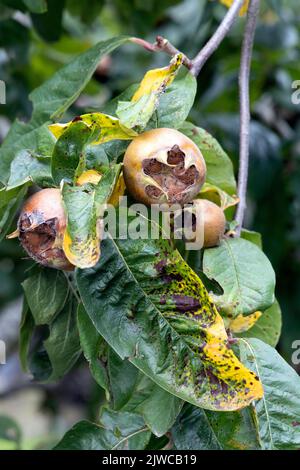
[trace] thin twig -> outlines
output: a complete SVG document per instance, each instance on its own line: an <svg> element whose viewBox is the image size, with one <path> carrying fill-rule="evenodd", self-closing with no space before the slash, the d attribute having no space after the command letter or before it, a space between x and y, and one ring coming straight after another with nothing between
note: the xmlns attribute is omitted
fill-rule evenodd
<svg viewBox="0 0 300 470"><path fill-rule="evenodd" d="M250 116L249 80L253 45L260 0L250 0L250 4L248 9L246 26L243 40L240 65L239 80L240 110L240 128L239 163L238 186L238 192L239 202L235 217L235 221L237 222L236 236L240 236L243 223L246 206L246 196L248 175L249 153L249 138Z"/></svg>
<svg viewBox="0 0 300 470"><path fill-rule="evenodd" d="M188 57L180 51L174 46L165 38L161 36L157 36L154 44L150 43L147 41L140 38L132 37L130 41L143 47L147 50L151 52L164 52L172 57L177 54L182 54L183 58L183 63L189 70L192 66L192 63Z"/></svg>
<svg viewBox="0 0 300 470"><path fill-rule="evenodd" d="M134 37L131 38L131 42L139 45L151 52L164 52L171 56L173 56L179 53L183 55L183 63L191 72L195 76L197 76L205 63L217 48L228 33L234 22L245 0L235 0L217 29L214 34L196 56L193 60L190 59L169 42L167 39L160 36L157 36L155 44L153 44L143 39Z"/></svg>
<svg viewBox="0 0 300 470"><path fill-rule="evenodd" d="M218 47L222 41L228 33L234 22L245 0L235 0L222 21L213 35L205 45L199 52L192 61L191 71L194 76L198 76L199 73L205 63L208 59Z"/></svg>

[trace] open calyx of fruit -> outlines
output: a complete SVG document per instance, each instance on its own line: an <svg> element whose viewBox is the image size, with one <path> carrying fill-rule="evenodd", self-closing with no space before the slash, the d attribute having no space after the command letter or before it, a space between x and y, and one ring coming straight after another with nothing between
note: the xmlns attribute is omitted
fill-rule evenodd
<svg viewBox="0 0 300 470"><path fill-rule="evenodd" d="M84 114L65 124L52 124L48 128L56 139L52 160L53 187L42 189L34 194L25 202L20 215L16 232L25 250L37 262L47 267L70 271L76 267L83 269L101 266L102 256L101 250L102 224L105 204L118 205L121 196L127 194L136 202L147 206L156 205L163 212L171 211L174 204L192 213L191 223L194 234L197 229L197 214L202 214L203 248L216 247L225 235L226 222L223 210L236 203L237 199L229 195L224 198L225 193L217 194L214 186L206 183L207 167L204 156L196 143L181 131L167 127L155 128L152 118L164 93L171 85L182 63L182 57L178 53L167 67L148 72L129 101L119 102L116 112L117 117L101 113ZM188 348L184 361L174 373L174 394L186 399L189 393L193 395L192 403L214 410L233 410L245 407L254 400L262 398L263 390L257 375L242 364L231 349L222 317L203 283L175 248L173 240L157 241L142 244L140 256L146 256L154 252L156 257L147 268L152 272L147 281L149 285L144 289L154 306L178 334L188 338ZM119 156L124 155L123 161L109 165L88 165L85 149L115 141L130 143ZM127 249L125 241L119 251ZM151 371L145 366L146 373L151 377ZM193 236L186 241L193 241Z"/></svg>

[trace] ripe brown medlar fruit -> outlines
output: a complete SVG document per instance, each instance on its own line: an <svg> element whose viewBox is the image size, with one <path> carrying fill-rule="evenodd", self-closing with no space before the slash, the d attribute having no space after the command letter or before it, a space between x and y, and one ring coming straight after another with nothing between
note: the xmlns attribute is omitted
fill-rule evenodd
<svg viewBox="0 0 300 470"><path fill-rule="evenodd" d="M148 205L155 204L164 204L171 205L176 203L182 205L191 201L199 192L205 180L206 172L206 167L204 159L199 149L191 139L175 129L160 128L144 132L135 138L128 147L124 159L124 176L126 187L134 198L138 201Z"/></svg>
<svg viewBox="0 0 300 470"><path fill-rule="evenodd" d="M41 190L34 194L24 203L18 222L18 230L20 242L29 255L37 262L47 267L70 271L75 267L69 262L64 253L63 248L63 238L66 227L66 218L61 196L59 189L51 188Z"/></svg>
<svg viewBox="0 0 300 470"><path fill-rule="evenodd" d="M225 231L226 220L222 209L214 203L208 200L202 199L195 199L191 205L187 210L191 210L192 214L191 220L192 222L192 229L194 233L191 236L190 232L187 240L192 242L196 240L197 234L197 230L203 230L203 248L218 246ZM202 219L197 225L197 216Z"/></svg>

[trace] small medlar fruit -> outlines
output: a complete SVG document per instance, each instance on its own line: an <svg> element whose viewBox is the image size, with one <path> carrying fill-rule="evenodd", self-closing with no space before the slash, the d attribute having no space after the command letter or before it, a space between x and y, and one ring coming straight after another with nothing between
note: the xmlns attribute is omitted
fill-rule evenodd
<svg viewBox="0 0 300 470"><path fill-rule="evenodd" d="M124 178L127 189L136 200L147 205L156 204L165 204L169 206L176 203L182 205L191 201L199 192L205 180L206 172L206 167L204 159L200 151L193 141L177 130L165 128L160 128L144 132L135 138L128 147L124 159Z"/></svg>
<svg viewBox="0 0 300 470"><path fill-rule="evenodd" d="M218 206L214 203L208 200L202 199L195 199L191 205L192 217L192 228L194 235L188 237L188 241L195 241L197 233L197 229L204 231L203 236L203 248L213 247L219 245L221 239L224 234L225 230L226 221L223 210ZM197 228L197 218L196 214L203 219L201 224L200 222Z"/></svg>
<svg viewBox="0 0 300 470"><path fill-rule="evenodd" d="M75 267L69 262L64 253L63 248L63 238L66 227L66 218L61 196L59 189L51 188L41 190L34 194L24 203L18 222L19 239L23 247L32 258L37 262L47 267L70 271Z"/></svg>

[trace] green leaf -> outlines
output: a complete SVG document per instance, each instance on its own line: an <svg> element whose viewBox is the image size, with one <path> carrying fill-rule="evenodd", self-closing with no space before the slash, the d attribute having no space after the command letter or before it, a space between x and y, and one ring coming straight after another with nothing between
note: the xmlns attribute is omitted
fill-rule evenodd
<svg viewBox="0 0 300 470"><path fill-rule="evenodd" d="M257 339L240 339L239 343L240 345L241 357L258 375L263 383L264 391L264 395L263 399L255 403L255 408L260 439L263 449L270 450L279 449L284 450L293 449L298 450L300 446L300 378L294 369L290 367L274 349L268 345Z"/></svg>
<svg viewBox="0 0 300 470"><path fill-rule="evenodd" d="M46 0L23 0L23 2L32 13L36 13L38 14L45 13L47 10L47 4Z"/></svg>
<svg viewBox="0 0 300 470"><path fill-rule="evenodd" d="M33 92L30 96L33 104L33 111L31 120L25 124L19 121L15 121L10 130L0 150L0 175L1 180L5 185L8 180L10 172L10 163L18 152L25 149L33 151L42 156L51 156L54 145L54 140L47 127L47 123L60 119L69 106L76 100L91 78L101 58L123 44L127 41L127 37L119 37L100 42L90 49L79 55L72 61L57 72L47 81Z"/></svg>
<svg viewBox="0 0 300 470"><path fill-rule="evenodd" d="M84 421L79 422L71 429L65 435L55 448L55 450L122 450L126 449L131 450L135 450L144 449L149 439L151 434L148 430L143 420L140 416L126 412L122 413L104 409L99 425L90 422Z"/></svg>
<svg viewBox="0 0 300 470"><path fill-rule="evenodd" d="M106 367L102 361L103 350L106 348L106 344L95 328L85 310L82 304L79 304L77 314L77 318L80 342L84 355L89 364L90 370L95 380L107 393L109 396L109 382Z"/></svg>
<svg viewBox="0 0 300 470"><path fill-rule="evenodd" d="M218 187L231 195L236 193L236 184L232 162L220 145L207 131L201 128L197 127L187 121L179 130L182 132L194 141L201 151L205 160L207 168L207 173L206 182Z"/></svg>
<svg viewBox="0 0 300 470"><path fill-rule="evenodd" d="M115 49L128 41L128 37L116 37L98 43L94 46L78 56L52 76L50 79L38 88L30 95L34 106L34 109L32 118L34 122L45 122L50 120L55 121L61 118L70 105L76 100L91 78L102 57L110 53Z"/></svg>
<svg viewBox="0 0 300 470"><path fill-rule="evenodd" d="M27 191L28 187L26 184L21 189L17 188L12 189L8 191L4 188L0 190L0 240L1 242L11 228L11 227L14 222L22 201Z"/></svg>
<svg viewBox="0 0 300 470"><path fill-rule="evenodd" d="M88 169L100 168L104 166L108 166L117 162L120 156L124 154L130 142L125 140L114 140L98 145L88 145L86 149L86 160Z"/></svg>
<svg viewBox="0 0 300 470"><path fill-rule="evenodd" d="M136 413L142 415L147 425L156 436L162 436L170 429L182 407L183 402L178 398L170 394L160 387L141 372L127 360L122 360L110 347L108 358L108 367L110 379L110 384L114 409Z"/></svg>
<svg viewBox="0 0 300 470"><path fill-rule="evenodd" d="M222 413L206 411L187 404L183 409L171 431L174 444L178 450L249 450L260 449L260 444L258 439L254 421L251 411L249 407L239 411Z"/></svg>
<svg viewBox="0 0 300 470"><path fill-rule="evenodd" d="M64 184L62 191L62 195L68 222L67 228L64 234L63 248L66 256L71 263L80 267L84 268L92 266L96 263L100 256L100 231L97 223L97 219L95 201L95 188L93 184L88 184L81 186L72 186Z"/></svg>
<svg viewBox="0 0 300 470"><path fill-rule="evenodd" d="M143 374L140 373L134 392L123 409L128 411L137 413L142 415L147 425L154 434L159 437L164 435L173 425L182 407L183 403L181 399L169 393Z"/></svg>
<svg viewBox="0 0 300 470"><path fill-rule="evenodd" d="M243 229L241 233L241 238L245 239L253 243L259 247L261 250L262 248L262 238L261 234L257 232L244 229Z"/></svg>
<svg viewBox="0 0 300 470"><path fill-rule="evenodd" d="M88 9L86 6L81 0L68 0L67 8L73 16L78 16L83 23L89 24L93 23L100 13L104 5L105 0L89 0Z"/></svg>
<svg viewBox="0 0 300 470"><path fill-rule="evenodd" d="M125 240L103 240L101 245L102 253L100 261L93 269L77 270L76 274L79 291L85 308L97 330L122 359L128 359L160 386L171 393L198 406L210 409L221 409L232 410L246 405L256 396L261 396L260 382L254 382L251 374L243 366L227 346L227 337L223 321L210 299L201 281L173 248L168 240L140 239L130 239L129 237ZM150 228L147 220L140 216L141 233Z"/></svg>
<svg viewBox="0 0 300 470"><path fill-rule="evenodd" d="M102 177L97 185L91 184L85 184L82 186L71 186L64 184L62 191L62 195L65 206L68 221L67 228L64 235L63 246L66 256L72 264L83 269L94 266L97 262L100 256L100 240L101 232L99 220L103 215L104 206L111 195L116 184L121 170L121 165L112 165Z"/></svg>
<svg viewBox="0 0 300 470"><path fill-rule="evenodd" d="M68 296L69 288L65 273L58 270L44 268L40 268L38 272L26 279L22 284L27 302L34 319L36 325L50 324L55 317L61 311L65 304Z"/></svg>
<svg viewBox="0 0 300 470"><path fill-rule="evenodd" d="M16 450L20 449L22 434L21 430L18 425L14 420L9 417L4 415L0 415L0 450Z"/></svg>
<svg viewBox="0 0 300 470"><path fill-rule="evenodd" d="M51 169L54 182L58 187L63 179L67 182L73 183L75 178L79 173L79 170L84 171L86 164L85 148L88 144L93 131L82 121L78 121L71 124L58 139L54 148L51 163Z"/></svg>
<svg viewBox="0 0 300 470"><path fill-rule="evenodd" d="M31 13L31 17L32 21L34 27L38 33L44 40L49 41L56 41L59 39L62 32L62 24L63 12L66 0L52 0L47 2L47 9L44 13L42 12L35 12ZM35 3L39 0L29 0Z"/></svg>
<svg viewBox="0 0 300 470"><path fill-rule="evenodd" d="M0 174L1 181L6 185L11 175L11 163L20 151L24 157L24 150L30 151L31 153L46 157L49 157L52 153L54 145L54 138L50 133L46 125L27 124L17 121L15 121L11 127L9 132L0 149Z"/></svg>
<svg viewBox="0 0 300 470"><path fill-rule="evenodd" d="M141 82L139 87L130 101L119 101L116 113L122 124L128 128L135 128L144 129L159 104L159 100L161 96L174 79L182 63L182 54L179 54L173 57L168 67L158 69L150 70L147 72Z"/></svg>
<svg viewBox="0 0 300 470"><path fill-rule="evenodd" d="M112 402L114 410L120 410L127 404L133 394L134 394L137 383L140 379L140 373L138 369L127 360L123 360L115 353L113 349L109 348L108 355L108 368ZM131 411L135 412L135 410L126 410Z"/></svg>
<svg viewBox="0 0 300 470"><path fill-rule="evenodd" d="M180 70L173 83L167 88L165 93L160 97L159 104L150 121L149 126L151 128L159 128L163 127L172 128L179 128L184 122L188 116L193 105L197 89L197 81L191 73L185 69Z"/></svg>
<svg viewBox="0 0 300 470"><path fill-rule="evenodd" d="M28 360L30 347L30 343L33 333L35 326L34 320L27 303L25 297L23 301L22 315L20 324L19 341L19 355L21 366L24 372L28 372Z"/></svg>
<svg viewBox="0 0 300 470"><path fill-rule="evenodd" d="M16 155L11 164L10 171L10 176L7 185L8 190L22 186L26 183L35 183L40 186L48 186L52 184L52 179L50 167L51 159L47 156L40 156L31 151L23 150Z"/></svg>
<svg viewBox="0 0 300 470"><path fill-rule="evenodd" d="M229 238L222 241L220 246L214 248L206 249L203 258L203 270L208 277L213 278L220 284L224 291L224 295L215 297L215 301L217 305L226 315L235 317L240 314L247 315L259 310L264 310L270 307L274 301L275 275L272 267L269 261L262 251L255 245L249 241L238 238Z"/></svg>
<svg viewBox="0 0 300 470"><path fill-rule="evenodd" d="M39 341L30 355L30 362L29 360L30 369L36 380L46 382L57 381L71 369L78 359L81 353L76 317L77 309L77 303L71 294L63 309L48 326L46 332L43 330Z"/></svg>
<svg viewBox="0 0 300 470"><path fill-rule="evenodd" d="M89 363L92 374L98 383L107 391L108 399L110 394L113 409L119 411L125 411L141 415L152 432L158 436L161 436L167 432L174 422L182 406L182 401L159 387L127 360L123 360L110 348L105 348L106 344L93 325L82 304L78 308L78 321L80 338L84 354ZM105 360L105 366L103 362L103 353Z"/></svg>
<svg viewBox="0 0 300 470"><path fill-rule="evenodd" d="M239 337L252 338L256 338L274 347L276 346L279 340L281 331L282 323L282 318L281 311L279 303L275 300L274 304L271 307L264 311L262 315L253 326L248 330L242 333L235 335Z"/></svg>
<svg viewBox="0 0 300 470"><path fill-rule="evenodd" d="M139 87L139 83L136 83L132 84L123 91L118 95L103 105L102 112L111 115L116 115L118 104L121 101L130 101Z"/></svg>
<svg viewBox="0 0 300 470"><path fill-rule="evenodd" d="M101 113L95 113L97 112L79 115L74 120L63 124L57 123L50 125L49 129L56 138L60 137L71 127L73 127L76 122L81 121L89 127L90 132L94 131L90 142L94 145L101 144L113 140L130 140L138 134L131 129L125 127L116 117ZM76 137L75 131L72 136ZM68 137L71 138L72 134Z"/></svg>

